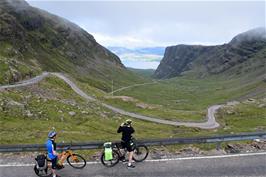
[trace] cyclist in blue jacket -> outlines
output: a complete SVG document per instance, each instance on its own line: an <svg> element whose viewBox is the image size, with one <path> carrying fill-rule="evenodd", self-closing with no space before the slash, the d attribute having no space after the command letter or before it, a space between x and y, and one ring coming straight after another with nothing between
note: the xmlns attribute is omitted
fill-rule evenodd
<svg viewBox="0 0 266 177"><path fill-rule="evenodd" d="M46 143L46 147L48 152L48 158L51 160L52 164L52 171L53 177L61 177L55 173L55 169L59 166L57 166L58 155L59 155L56 151L56 143L55 141L57 133L54 131L50 131L48 134L48 139Z"/></svg>

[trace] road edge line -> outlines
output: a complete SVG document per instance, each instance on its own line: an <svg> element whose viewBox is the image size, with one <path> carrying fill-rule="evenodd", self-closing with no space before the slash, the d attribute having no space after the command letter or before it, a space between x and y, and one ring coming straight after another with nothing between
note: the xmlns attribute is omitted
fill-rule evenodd
<svg viewBox="0 0 266 177"><path fill-rule="evenodd" d="M146 160L143 162L161 162L174 161L191 160L209 159L218 159L223 158L238 157L253 156L262 155L266 155L266 152L259 152L257 153L251 153L235 154L223 155L207 156L189 157L172 158L162 159ZM22 164L16 163L13 163L9 164L0 164L0 167L23 167L32 166L36 165L34 163L30 164ZM96 161L94 162L88 161L87 164L90 165L95 164L99 164L101 163Z"/></svg>

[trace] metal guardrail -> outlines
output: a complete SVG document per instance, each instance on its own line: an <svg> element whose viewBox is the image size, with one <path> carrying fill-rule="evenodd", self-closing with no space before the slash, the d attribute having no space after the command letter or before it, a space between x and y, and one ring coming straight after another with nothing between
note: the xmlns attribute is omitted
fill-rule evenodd
<svg viewBox="0 0 266 177"><path fill-rule="evenodd" d="M252 133L233 135L214 136L210 137L203 137L181 138L160 139L148 140L141 140L137 141L139 145L140 144L144 144L148 146L168 145L179 144L189 144L210 143L215 143L219 144L223 142L234 141L248 140L261 139L265 139L266 141L266 132L261 132L257 133ZM22 144L20 145L0 145L0 152L16 152L37 151L43 151L47 150L44 144ZM71 147L72 150L82 150L97 149L101 148L104 142L103 142L98 141L98 142L76 143L59 143L57 144L58 150L62 150L66 147L72 146Z"/></svg>

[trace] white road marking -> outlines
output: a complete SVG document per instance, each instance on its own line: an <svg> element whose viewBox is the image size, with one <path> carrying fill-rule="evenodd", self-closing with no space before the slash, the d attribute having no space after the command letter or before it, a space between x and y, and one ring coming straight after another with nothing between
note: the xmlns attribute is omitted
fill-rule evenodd
<svg viewBox="0 0 266 177"><path fill-rule="evenodd" d="M35 164L36 163L26 164L14 163L10 163L8 164L0 164L0 167L21 167L34 166ZM87 165L98 164L101 162L92 162L90 161L85 163L89 164ZM64 165L68 165L70 164L64 163Z"/></svg>
<svg viewBox="0 0 266 177"><path fill-rule="evenodd" d="M266 155L266 152L261 152L257 153L252 153L238 154L222 155L210 156L206 156L190 157L185 157L177 158L161 159L147 160L145 161L154 162L173 161L186 160L191 160L208 159L223 158L238 157L253 156L262 155Z"/></svg>
<svg viewBox="0 0 266 177"><path fill-rule="evenodd" d="M145 162L159 162L174 161L191 160L208 159L213 159L218 158L216 159L223 158L240 157L251 156L266 155L266 152L261 152L257 153L252 153L238 154L222 155L212 156L208 156L190 157L185 157L175 158L163 159L145 160ZM23 167L32 166L36 165L34 163L30 164L23 164L15 163L12 163L8 164L0 164L0 167ZM90 161L86 163L89 165L96 164L100 164L100 162L92 162Z"/></svg>

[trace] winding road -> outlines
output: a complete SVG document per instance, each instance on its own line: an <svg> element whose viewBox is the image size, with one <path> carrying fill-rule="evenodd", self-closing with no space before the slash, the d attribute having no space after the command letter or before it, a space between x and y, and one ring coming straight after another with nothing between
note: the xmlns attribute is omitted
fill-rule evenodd
<svg viewBox="0 0 266 177"><path fill-rule="evenodd" d="M113 94L114 93L119 92L126 89L135 87L140 86L147 85L156 84L157 82L158 81L153 81L153 82L138 84L136 84L124 87L120 88L109 93L109 94Z"/></svg>
<svg viewBox="0 0 266 177"><path fill-rule="evenodd" d="M11 88L22 87L38 83L39 82L43 79L51 75L55 76L63 80L79 95L85 99L89 101L94 101L99 103L103 106L113 111L114 112L124 115L143 120L163 124L176 126L180 126L195 127L203 129L213 129L219 127L219 123L217 123L215 119L215 115L216 111L222 107L222 105L214 105L208 108L207 117L207 121L198 123L199 122L179 122L167 120L165 120L161 118L156 118L142 115L131 112L126 111L122 109L114 107L110 105L101 102L93 97L88 95L84 92L73 82L64 75L65 74L59 73L53 73L45 72L40 75L28 80L26 80L16 83L12 85L4 85L0 86L0 91L6 89Z"/></svg>

